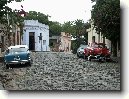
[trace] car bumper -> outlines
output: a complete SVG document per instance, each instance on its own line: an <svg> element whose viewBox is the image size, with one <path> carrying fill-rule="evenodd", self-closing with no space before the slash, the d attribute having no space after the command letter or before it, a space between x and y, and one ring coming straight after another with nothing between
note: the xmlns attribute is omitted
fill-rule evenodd
<svg viewBox="0 0 129 99"><path fill-rule="evenodd" d="M23 64L28 63L32 60L28 59L30 60L26 60L14 61L5 62L5 64L11 64L9 65L14 64Z"/></svg>

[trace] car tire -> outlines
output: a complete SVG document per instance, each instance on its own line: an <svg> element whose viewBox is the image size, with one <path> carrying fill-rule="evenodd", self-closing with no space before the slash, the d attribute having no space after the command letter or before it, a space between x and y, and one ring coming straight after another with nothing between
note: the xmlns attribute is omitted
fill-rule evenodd
<svg viewBox="0 0 129 99"><path fill-rule="evenodd" d="M27 66L31 66L31 62L27 62L26 64Z"/></svg>
<svg viewBox="0 0 129 99"><path fill-rule="evenodd" d="M31 63L28 63L29 66L31 66Z"/></svg>
<svg viewBox="0 0 129 99"><path fill-rule="evenodd" d="M100 62L102 62L102 59L97 60Z"/></svg>
<svg viewBox="0 0 129 99"><path fill-rule="evenodd" d="M88 60L88 56L84 55L84 59Z"/></svg>
<svg viewBox="0 0 129 99"><path fill-rule="evenodd" d="M80 57L77 52L77 57L80 58Z"/></svg>
<svg viewBox="0 0 129 99"><path fill-rule="evenodd" d="M11 67L7 64L5 65L7 70L8 69Z"/></svg>

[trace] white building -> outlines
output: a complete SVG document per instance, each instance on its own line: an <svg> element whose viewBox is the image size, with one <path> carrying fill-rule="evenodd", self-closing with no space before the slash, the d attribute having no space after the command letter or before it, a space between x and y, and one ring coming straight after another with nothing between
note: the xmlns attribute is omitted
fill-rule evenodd
<svg viewBox="0 0 129 99"><path fill-rule="evenodd" d="M44 24L39 23L38 20L25 20L24 22L23 35L22 40L22 44L24 44L28 45L29 49L35 51L50 51L49 44L49 26Z"/></svg>
<svg viewBox="0 0 129 99"><path fill-rule="evenodd" d="M107 39L106 38L107 37L103 38L104 37L100 34L102 33L98 34L97 33L95 29L92 21L90 21L91 27L92 28L87 29L88 35L88 44L91 44L93 42L99 43L103 43L104 39L105 39L105 43L107 47L111 50L111 41Z"/></svg>

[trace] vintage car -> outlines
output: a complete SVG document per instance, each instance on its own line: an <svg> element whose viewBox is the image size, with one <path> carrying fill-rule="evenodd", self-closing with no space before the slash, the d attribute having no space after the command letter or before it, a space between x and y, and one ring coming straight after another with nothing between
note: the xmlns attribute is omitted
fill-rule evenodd
<svg viewBox="0 0 129 99"><path fill-rule="evenodd" d="M18 65L21 64L26 64L31 66L32 60L30 56L30 51L28 50L28 46L26 45L15 45L17 46L12 46L8 47L8 48L5 52L4 59L4 63L7 69L13 65L14 64Z"/></svg>
<svg viewBox="0 0 129 99"><path fill-rule="evenodd" d="M111 58L110 57L111 54L109 50L106 46L106 45L102 43L98 43L93 46L91 46L89 47L84 49L84 53L85 57L87 57L88 60L91 61L91 59L95 59L101 61L110 61Z"/></svg>
<svg viewBox="0 0 129 99"><path fill-rule="evenodd" d="M77 57L79 57L80 59L80 57L84 58L84 49L88 47L88 45L80 45L80 46L77 50Z"/></svg>

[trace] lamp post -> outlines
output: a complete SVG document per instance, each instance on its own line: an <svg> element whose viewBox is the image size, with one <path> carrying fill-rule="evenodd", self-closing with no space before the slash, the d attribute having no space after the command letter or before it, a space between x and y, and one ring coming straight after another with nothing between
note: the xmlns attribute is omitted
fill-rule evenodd
<svg viewBox="0 0 129 99"><path fill-rule="evenodd" d="M39 37L39 41L41 41L41 52L42 50L42 36L43 38L42 33L39 34L41 35L37 37Z"/></svg>

